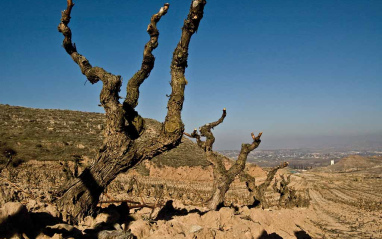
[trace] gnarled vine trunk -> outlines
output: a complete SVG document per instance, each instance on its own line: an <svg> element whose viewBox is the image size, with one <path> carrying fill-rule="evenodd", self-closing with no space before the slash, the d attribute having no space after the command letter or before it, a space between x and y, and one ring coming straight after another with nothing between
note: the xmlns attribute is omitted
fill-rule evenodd
<svg viewBox="0 0 382 239"><path fill-rule="evenodd" d="M159 32L156 26L161 17L167 13L170 4L165 4L158 13L153 15L147 30L150 36L150 40L145 46L141 68L129 81L127 85L127 94L122 105L119 101L119 94L122 83L121 76L111 74L99 67L93 67L86 58L78 53L76 47L71 41L72 34L68 25L70 21L73 4L72 0L67 0L67 9L62 12L62 17L58 29L64 36L63 46L66 51L79 66L82 72L92 84L102 81L103 85L100 95L100 101L105 111L106 125L104 132L105 139L93 164L82 172L79 176L71 182L59 193L60 197L57 202L58 207L66 217L68 221L76 222L84 216L92 212L98 203L99 197L103 191L118 174L131 168L138 163L145 159L150 159L155 156L176 147L180 142L184 130L184 126L181 117L181 112L183 105L186 81L184 75L187 64L189 44L192 36L197 30L204 11L206 0L193 0L190 9L188 16L184 23L181 38L174 52L171 67L171 83L172 91L168 103L168 111L161 132L156 136L145 137L145 127L144 120L135 109L138 104L139 92L139 87L149 75L154 66L155 58L151 52L157 47Z"/></svg>
<svg viewBox="0 0 382 239"><path fill-rule="evenodd" d="M244 170L248 154L259 146L261 142L260 138L263 133L259 133L257 137L252 133L253 142L250 144L242 144L240 153L236 161L229 170L226 169L222 160L222 156L218 155L217 153L213 152L212 148L215 141L215 138L211 131L215 127L224 121L224 119L226 116L226 109L223 109L223 113L220 119L217 121L203 125L200 129L200 135L198 134L196 129L190 134L185 133L185 135L196 139L198 146L203 149L206 153L207 160L212 164L213 168L213 174L214 178L213 185L212 195L207 204L208 208L212 210L216 210L223 205L225 196L236 176L238 176ZM201 136L206 137L205 141L201 141Z"/></svg>
<svg viewBox="0 0 382 239"><path fill-rule="evenodd" d="M278 166L273 168L267 173L267 177L265 181L261 184L256 186L256 182L255 178L243 172L240 176L241 181L244 181L250 193L250 197L254 198L253 199L253 205L260 205L264 210L264 208L268 208L270 206L268 201L265 196L265 192L272 182L278 170L286 167L289 165L288 162L283 162Z"/></svg>

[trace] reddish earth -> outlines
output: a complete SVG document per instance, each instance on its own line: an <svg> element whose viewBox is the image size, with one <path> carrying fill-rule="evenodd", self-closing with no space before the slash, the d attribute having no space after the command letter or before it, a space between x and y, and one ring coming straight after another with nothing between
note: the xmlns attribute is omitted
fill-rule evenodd
<svg viewBox="0 0 382 239"><path fill-rule="evenodd" d="M331 168L325 168L315 172L302 172L293 174L291 186L297 190L309 190L311 201L309 208L280 209L274 206L267 210L240 206L241 202L246 202L243 184L237 180L226 198L236 207L224 207L218 211L209 211L200 204L209 194L212 176L208 167L183 167L178 168L164 167L159 168L147 163L150 177L139 176L136 172L119 176L108 190L107 196L122 199L130 198L140 202L166 202L170 194L175 198L173 204L169 203L164 207L153 210L146 208L130 209L130 219L125 220L123 210L110 208L102 209L96 218L89 217L79 225L74 227L59 222L59 214L52 205L43 202L51 196L51 191L65 181L65 175L56 162L29 162L9 171L5 170L1 173L0 202L0 238L79 238L72 235L90 238L117 238L123 234L128 239L126 232L122 229L130 229L133 234L139 238L341 238L382 238L382 169L380 159L372 159L372 163L361 169L349 170L355 165L348 163L356 157L351 157L335 167L341 167L342 172L332 172ZM251 166L247 168L260 184L265 177L265 172L259 167ZM126 185L134 175L142 194L127 194L130 185ZM4 204L8 201L18 201L22 204ZM284 168L279 174L286 174L290 171ZM41 215L49 215L48 223ZM18 222L17 215L23 215L22 220ZM33 234L24 228L35 230ZM101 200L108 199L105 193ZM9 220L10 216L17 219ZM18 224L30 226L23 227ZM275 196L270 192L270 197ZM93 234L96 229L98 234ZM26 205L24 210L22 205Z"/></svg>

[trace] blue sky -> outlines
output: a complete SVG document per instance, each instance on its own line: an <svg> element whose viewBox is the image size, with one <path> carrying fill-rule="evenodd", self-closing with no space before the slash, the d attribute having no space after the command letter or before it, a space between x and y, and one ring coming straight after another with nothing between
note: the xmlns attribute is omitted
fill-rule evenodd
<svg viewBox="0 0 382 239"><path fill-rule="evenodd" d="M191 41L189 63L186 73L188 82L183 113L183 118L188 131L205 123L215 120L220 116L222 108L226 107L228 115L224 123L215 129L216 149L237 149L242 142L250 142L250 132L264 131L261 148L314 147L318 140L330 142L362 136L382 135L382 0L267 0L211 1L206 4L205 13L198 32ZM1 2L0 29L0 103L39 108L54 108L98 112L102 112L102 108L98 107L101 84L90 85L77 67L61 46L63 37L56 29L62 12L66 7L66 0L47 1L14 0ZM70 25L78 51L87 57L94 66L100 66L112 73L122 75L126 82L140 66L143 47L149 38L146 29L152 14L157 12L164 2L157 0L134 1L124 0L76 0ZM179 40L182 24L188 12L190 1L181 0L169 1L170 7L168 14L162 18L158 25L160 33L158 48L154 52L156 64L150 76L142 86L138 109L142 116L163 121L166 111L166 94L170 94L170 62L174 48Z"/></svg>

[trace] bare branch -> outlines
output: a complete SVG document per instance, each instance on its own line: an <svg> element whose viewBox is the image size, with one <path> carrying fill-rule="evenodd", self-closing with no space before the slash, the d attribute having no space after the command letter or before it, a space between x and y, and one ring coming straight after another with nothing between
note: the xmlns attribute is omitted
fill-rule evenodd
<svg viewBox="0 0 382 239"><path fill-rule="evenodd" d="M185 132L183 134L191 138L195 138L198 146L205 151L205 142L201 140L201 136L197 133L197 129L193 129L195 130L190 134L189 134Z"/></svg>
<svg viewBox="0 0 382 239"><path fill-rule="evenodd" d="M144 128L144 121L142 117L134 110L138 104L139 92L139 88L142 83L147 79L151 72L154 67L155 59L154 54L153 56L152 51L157 48L158 42L159 32L156 25L160 20L162 16L166 14L169 8L169 4L167 2L159 11L159 12L153 15L148 26L147 31L150 36L150 40L145 44L143 55L143 60L140 68L128 82L127 87L127 93L123 105L124 112L124 116L128 123L126 130L132 140L138 138Z"/></svg>
<svg viewBox="0 0 382 239"><path fill-rule="evenodd" d="M35 195L30 193L30 189L29 188L25 189L23 186L19 185L17 184L19 183L14 183L10 181L5 177L0 175L0 182L1 180L3 181L11 187L15 189L20 192L24 193L28 198L38 201L40 199L39 196ZM27 190L29 191L26 191Z"/></svg>
<svg viewBox="0 0 382 239"><path fill-rule="evenodd" d="M197 140L197 144L206 152L208 151L212 151L212 148L215 141L215 138L211 130L212 129L217 126L224 121L224 119L226 116L226 108L224 108L223 111L222 115L219 120L216 121L211 123L208 123L200 127L200 131L201 135L198 134L196 129L191 133L193 134L183 133L187 136L191 138L195 138ZM201 140L201 136L207 137L205 142Z"/></svg>
<svg viewBox="0 0 382 239"><path fill-rule="evenodd" d="M243 144L238 160L233 164L229 170L226 169L223 162L222 157L215 153L212 149L213 145L215 141L215 138L211 130L223 122L227 114L226 110L224 107L222 115L219 120L214 122L203 125L200 129L201 135L198 134L196 128L191 135L186 133L184 134L190 137L197 139L198 144L206 153L207 160L213 165L213 170L214 180L212 197L208 202L208 207L215 210L224 202L224 198L227 191L228 191L231 184L234 181L235 177L243 171L245 167L247 157L250 151L251 151L258 147L261 141L260 139L262 134L263 133L259 133L256 137L252 132L253 144ZM202 136L206 137L206 142L201 141L200 137ZM253 179L253 187L255 186Z"/></svg>
<svg viewBox="0 0 382 239"><path fill-rule="evenodd" d="M181 112L183 104L186 81L184 74L187 66L188 48L191 37L196 31L203 14L205 0L193 0L188 17L185 21L180 42L174 52L171 68L171 82L172 92L168 104L168 112L160 134L155 137L150 137L139 140L144 127L144 119L133 109L138 105L139 86L147 77L153 66L154 57L151 53L157 45L158 33L156 24L169 8L166 4L157 14L153 16L147 31L150 35L150 41L145 46L143 63L141 68L144 72L130 81L126 103L120 104L119 92L122 82L120 76L113 75L98 67L92 67L87 59L78 53L76 48L71 39L72 33L68 26L73 5L72 0L68 0L68 7L62 14L61 22L58 28L65 38L63 44L66 51L80 67L82 72L91 83L103 81L103 88L100 95L101 104L104 108L106 113L106 126L104 132L104 141L92 165L85 169L77 179L70 183L61 190L58 206L67 216L65 220L74 221L92 212L98 203L99 197L103 190L119 173L127 170L143 160L152 158L177 146L180 142L184 130L184 126L181 119Z"/></svg>
<svg viewBox="0 0 382 239"><path fill-rule="evenodd" d="M155 59L154 54L153 56L152 51L157 48L158 42L159 32L156 25L160 20L162 16L166 14L170 6L167 2L159 11L158 13L154 14L151 18L150 24L148 26L147 31L150 36L150 40L146 44L144 48L143 56L143 60L141 65L141 69L136 72L132 78L128 81L127 90L127 94L124 103L124 108L126 103L128 105L132 108L135 108L138 104L139 92L139 88L146 78L147 79L151 72L154 67Z"/></svg>
<svg viewBox="0 0 382 239"><path fill-rule="evenodd" d="M216 121L211 123L207 124L201 128L207 128L212 129L222 123L225 118L227 114L226 112L226 108L223 108L223 112L221 118L218 118L220 119Z"/></svg>
<svg viewBox="0 0 382 239"><path fill-rule="evenodd" d="M259 146L261 142L260 138L262 134L262 132L260 132L255 138L254 133L251 133L253 140L252 144L242 144L241 151L236 162L235 163L229 170L228 173L230 177L234 177L244 170L248 154Z"/></svg>
<svg viewBox="0 0 382 239"><path fill-rule="evenodd" d="M188 48L192 35L198 28L199 23L203 16L204 6L207 2L204 0L194 0L191 5L188 16L184 23L182 30L182 36L175 50L174 51L171 66L171 82L172 92L168 101L168 106L167 104L168 111L159 136L150 140L151 142L138 147L138 150L135 156L138 163L146 159L150 159L155 156L176 147L180 143L184 130L184 125L181 118L181 112L184 100L184 93L186 82L184 75L187 64L188 52ZM138 119L139 117L134 118Z"/></svg>
<svg viewBox="0 0 382 239"><path fill-rule="evenodd" d="M183 134L191 138L193 138L192 134L189 134L185 132Z"/></svg>
<svg viewBox="0 0 382 239"><path fill-rule="evenodd" d="M106 72L101 68L97 67L93 67L85 57L77 52L76 45L72 43L72 34L71 30L68 26L71 17L70 15L74 4L71 0L67 0L67 9L62 12L61 22L58 26L58 31L64 35L63 46L66 51L79 66L81 70L82 74L84 74L91 83L93 84L99 81Z"/></svg>
<svg viewBox="0 0 382 239"><path fill-rule="evenodd" d="M181 111L183 106L185 86L187 83L184 73L187 66L189 44L192 36L198 29L199 24L203 16L206 0L193 0L189 12L188 16L183 25L181 38L175 50L174 51L171 66L171 83L172 90L167 107L168 109L164 124L163 130L165 135L182 135L184 130L184 125L181 118Z"/></svg>
<svg viewBox="0 0 382 239"><path fill-rule="evenodd" d="M266 185L263 185L267 188L270 184L278 170L284 168L288 166L289 164L288 162L284 162L282 163L278 166L273 168L268 172L266 180L264 183Z"/></svg>
<svg viewBox="0 0 382 239"><path fill-rule="evenodd" d="M200 128L201 135L205 137L206 137L206 150L212 150L213 145L215 141L215 138L211 131L211 129L212 129L217 126L224 121L225 118L227 114L226 112L226 108L224 108L223 111L222 115L219 120L216 121L211 123L206 124Z"/></svg>
<svg viewBox="0 0 382 239"><path fill-rule="evenodd" d="M124 123L122 107L119 102L119 93L122 82L120 77L107 72L103 69L99 67L93 67L85 57L78 53L75 44L72 43L72 35L71 30L68 26L71 17L70 15L74 4L71 0L67 0L67 9L62 12L61 22L58 27L58 31L64 35L63 46L66 51L79 66L82 72L92 84L97 83L100 79L103 83L103 87L100 96L100 101L105 110L107 119L107 125L105 131L105 135L109 135L116 131L118 132L123 131Z"/></svg>
<svg viewBox="0 0 382 239"><path fill-rule="evenodd" d="M129 200L109 200L107 201L100 201L99 204L105 204L122 203L128 203L131 205L128 205L129 209L136 208L143 208L145 207L153 209L163 207L163 205L162 204L142 203L136 202Z"/></svg>

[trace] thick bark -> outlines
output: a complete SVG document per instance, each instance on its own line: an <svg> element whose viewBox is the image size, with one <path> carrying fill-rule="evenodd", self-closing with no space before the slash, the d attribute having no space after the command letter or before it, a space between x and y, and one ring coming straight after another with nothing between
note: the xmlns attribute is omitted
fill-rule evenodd
<svg viewBox="0 0 382 239"><path fill-rule="evenodd" d="M249 144L242 144L241 150L237 160L231 167L229 170L226 169L222 160L223 156L216 154L212 149L213 145L215 141L215 138L211 130L223 122L226 115L226 110L224 107L222 115L220 119L214 122L203 125L200 129L200 136L196 129L190 134L184 133L188 136L196 139L199 147L203 149L206 153L207 160L212 164L213 168L213 173L214 179L213 186L212 195L210 199L207 203L207 207L212 210L216 210L224 203L224 199L225 195L229 189L236 176L240 174L244 170L248 154L259 146L261 142L260 138L262 134L261 132L256 138L252 132L253 143ZM205 141L201 141L201 136L206 137Z"/></svg>
<svg viewBox="0 0 382 239"><path fill-rule="evenodd" d="M288 186L289 185L291 181L290 179L291 175L288 175L286 179L284 175L281 175L280 187L278 191L280 194L279 205L285 207L289 200L290 200L292 191ZM277 180L275 183L275 188L277 185Z"/></svg>
<svg viewBox="0 0 382 239"><path fill-rule="evenodd" d="M273 186L274 191L280 193L279 206L285 208L290 208L295 206L299 207L309 205L309 200L308 198L304 198L300 195L297 195L297 191L293 189L288 186L290 184L291 180L291 174L286 177L284 175L280 175L281 180L280 183L279 188L277 187L278 181L276 180Z"/></svg>
<svg viewBox="0 0 382 239"><path fill-rule="evenodd" d="M225 195L234 179L230 178L228 174L227 176L227 171L224 166L223 164L223 167L216 167L214 164L213 175L214 177L212 194L211 198L207 201L207 207L212 210L216 210L220 207L223 206L224 202Z"/></svg>
<svg viewBox="0 0 382 239"><path fill-rule="evenodd" d="M80 176L71 182L59 193L60 197L56 203L68 221L76 222L80 219L94 210L98 202L100 195L110 182L115 179L118 174L131 168L144 159L149 159L178 145L183 134L184 128L181 118L181 110L183 105L185 84L184 72L187 66L188 48L191 37L196 30L203 15L204 6L206 2L202 0L194 0L191 5L190 12L182 30L182 37L174 53L174 58L171 67L171 80L172 92L169 100L168 111L162 132L156 136L144 137L144 119L134 110L138 103L139 93L139 87L148 76L153 68L155 59L151 52L156 48L159 33L155 25L167 11L169 5L165 4L158 13L153 16L147 30L150 36L150 41L145 45L143 62L141 68L130 80L127 87L127 97L123 104L119 104L119 93L122 82L120 76L113 75L98 67L92 67L88 60L77 52L75 45L71 41L71 31L68 25L73 4L71 0L67 0L68 4L67 9L62 12L61 22L58 28L65 38L63 44L66 51L79 66L82 72L91 83L103 81L103 87L100 96L101 105L104 107L106 115L106 126L104 132L105 140L93 164L82 172ZM183 64L178 64L180 56Z"/></svg>
<svg viewBox="0 0 382 239"><path fill-rule="evenodd" d="M184 73L187 66L188 56L188 50L190 42L192 36L197 30L204 13L205 0L193 0L191 4L188 16L184 23L182 30L181 38L177 46L174 51L171 66L171 84L172 92L168 101L167 107L168 111L165 119L163 131L164 135L175 134L182 136L184 129L184 125L181 119L181 112L184 100L184 90L187 83Z"/></svg>
<svg viewBox="0 0 382 239"><path fill-rule="evenodd" d="M237 175L244 171L248 154L259 146L260 142L261 133L256 137L254 137L252 132L253 140L254 140L252 144L242 144L241 150L237 160L231 167L229 170L226 170L221 160L217 156L215 160L220 162L218 167L214 166L214 176L213 195L208 203L208 207L213 210L217 209L224 203L224 199L225 195L229 189L230 186L234 180Z"/></svg>

